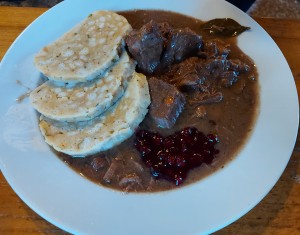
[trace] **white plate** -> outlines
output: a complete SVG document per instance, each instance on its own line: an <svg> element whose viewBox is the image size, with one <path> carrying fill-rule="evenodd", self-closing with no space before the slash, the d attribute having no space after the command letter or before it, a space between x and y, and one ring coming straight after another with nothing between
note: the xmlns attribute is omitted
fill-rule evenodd
<svg viewBox="0 0 300 235"><path fill-rule="evenodd" d="M241 11L222 0L163 0L142 1L138 0L109 1L85 0L67 0L49 10L30 25L15 41L3 59L0 68L0 90L1 96L0 113L1 121L0 164L3 174L17 194L36 212L50 222L67 231L78 234L173 234L204 234L218 230L234 221L254 207L272 188L282 173L290 157L296 137L298 126L298 101L293 77L285 59L275 43L257 23ZM243 25L250 26L252 30L244 33L238 38L239 46L257 63L261 89L261 102L260 113L253 133L247 144L238 157L223 169L199 182L178 190L168 192L149 194L124 194L101 187L87 180L71 170L50 151L39 132L35 113L27 99L20 103L15 102L17 98L28 90L24 87L35 88L39 74L33 65L33 56L43 46L49 43L83 19L90 13L99 9L117 10L134 9L166 9L183 13L205 20L221 17L233 18ZM17 84L16 80L20 81L23 85Z"/></svg>

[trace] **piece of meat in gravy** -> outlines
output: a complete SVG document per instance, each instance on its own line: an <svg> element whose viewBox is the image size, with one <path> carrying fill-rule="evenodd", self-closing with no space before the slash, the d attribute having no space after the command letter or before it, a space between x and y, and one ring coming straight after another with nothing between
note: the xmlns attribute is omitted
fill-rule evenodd
<svg viewBox="0 0 300 235"><path fill-rule="evenodd" d="M222 93L223 92L215 92L214 90L211 92L202 93L200 92L194 93L194 94L190 100L189 98L189 103L192 104L201 105L214 104L218 103L222 101L224 97Z"/></svg>
<svg viewBox="0 0 300 235"><path fill-rule="evenodd" d="M195 33L195 32L188 28L183 28L185 29L176 29L174 30L169 34L167 46L163 54L162 59L162 65L164 68L170 66L171 64L180 62L187 58L192 56L196 56L198 52L201 48L203 42L201 36Z"/></svg>
<svg viewBox="0 0 300 235"><path fill-rule="evenodd" d="M173 84L180 90L184 92L190 91L188 97L189 103L193 104L202 105L213 104L221 102L224 97L220 87L224 87L228 88L234 85L239 79L239 75L247 73L250 71L250 67L246 64L238 59L231 59L220 56L213 58L207 58L191 57L179 63L172 65L167 73L163 74L160 78L168 83ZM223 51L220 49L215 49L218 51Z"/></svg>
<svg viewBox="0 0 300 235"><path fill-rule="evenodd" d="M91 161L91 165L94 170L97 171L106 167L110 164L109 163L106 158L101 155L99 156L98 156L92 159L94 160Z"/></svg>
<svg viewBox="0 0 300 235"><path fill-rule="evenodd" d="M140 70L149 74L153 73L159 65L161 56L163 49L164 40L158 24L153 20L143 26L140 30L132 30L128 35L125 40L129 51L133 58L137 61L137 65Z"/></svg>
<svg viewBox="0 0 300 235"><path fill-rule="evenodd" d="M206 41L203 45L202 50L198 52L198 56L205 59L214 58L221 57L219 58L225 59L227 58L230 52L230 45L219 39L217 39L210 41Z"/></svg>
<svg viewBox="0 0 300 235"><path fill-rule="evenodd" d="M191 57L179 63L174 65L170 67L169 71L162 76L162 79L169 83L173 84L181 90L192 90L196 88L199 84L203 84L208 76L209 76L209 71L203 69L204 63L206 61L197 57Z"/></svg>
<svg viewBox="0 0 300 235"><path fill-rule="evenodd" d="M150 74L158 71L162 71L169 66L174 63L180 62L185 59L191 56L196 56L201 48L203 42L201 36L197 34L189 28L178 29L174 29L167 23L157 23L152 20L138 30L133 30L125 39L128 49L133 58L137 61L138 68L143 72Z"/></svg>
<svg viewBox="0 0 300 235"><path fill-rule="evenodd" d="M156 124L158 126L162 128L172 128L180 114L183 110L186 102L185 97L174 85L167 83L161 80L154 77L151 77L148 82L149 82L150 92L151 98L151 102L149 110L149 114L152 119Z"/></svg>
<svg viewBox="0 0 300 235"><path fill-rule="evenodd" d="M214 89L218 89L219 84L224 87L229 87L235 84L239 78L239 75L249 72L250 67L246 64L237 59L232 60L228 59L218 58L206 59L195 57L191 57L177 64L172 65L168 72L161 76L161 79L169 83L173 84L179 89L183 91L197 90L201 92L207 92L214 87Z"/></svg>
<svg viewBox="0 0 300 235"><path fill-rule="evenodd" d="M114 160L113 158L109 167L103 177L103 181L107 183L111 183L116 176L117 176L116 172L117 173L118 168L123 167L123 164L121 160L116 158L114 158Z"/></svg>
<svg viewBox="0 0 300 235"><path fill-rule="evenodd" d="M159 28L160 33L163 38L164 42L164 49L167 46L168 40L170 36L170 35L173 31L174 30L172 26L167 22L163 22L161 23L157 23L157 24Z"/></svg>
<svg viewBox="0 0 300 235"><path fill-rule="evenodd" d="M124 188L124 187L129 185L131 184L135 184L140 186L143 187L142 185L142 181L140 177L138 175L134 174L129 174L120 179L119 184L120 186Z"/></svg>

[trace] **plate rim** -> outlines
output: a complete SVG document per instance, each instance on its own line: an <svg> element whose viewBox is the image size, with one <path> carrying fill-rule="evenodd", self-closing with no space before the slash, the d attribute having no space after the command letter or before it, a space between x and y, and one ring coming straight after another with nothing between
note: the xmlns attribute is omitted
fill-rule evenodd
<svg viewBox="0 0 300 235"><path fill-rule="evenodd" d="M10 185L20 198L35 211L45 219L49 221L59 227L67 231L71 231L70 227L64 226L60 223L54 220L49 219L49 217L45 214L44 214L43 210L38 210L41 208L35 208L35 206L31 206L33 203L28 200L20 190L14 184L10 177L8 172L5 171L6 167L3 167L4 164L0 158L0 164L2 172L4 176ZM69 1L65 1L52 8L44 13L34 21L18 36L16 40L11 46L3 58L1 62L0 70L3 69L2 65L6 63L6 60L8 60L8 56L14 49L15 44L21 39L23 34L31 27L35 27L35 22L41 21L42 17L46 17L43 15L49 14L50 10L52 12L60 8L66 7L75 2L70 0ZM224 224L219 226L220 227L210 231L210 232L215 231L221 228L234 221L239 218L251 209L272 189L273 185L263 196L260 200L252 205L248 205L247 209L243 213L239 215L235 218L232 218L232 221L228 221ZM290 151L288 159L285 165L282 169L282 172L279 172L278 177L275 181L275 184L285 168L291 155L293 148ZM296 110L298 115L296 116L297 122L297 128L299 124L299 109L298 98L297 100L297 106ZM297 130L296 130L293 137L294 141L292 145L294 146L296 140L297 134ZM289 71L292 78L293 78L290 69ZM76 4L83 1L76 1ZM214 1L220 3L220 1L216 0ZM95 1L89 1L91 3ZM77 233L76 231L72 231L73 232ZM223 3L226 5L227 3ZM287 64L286 59L285 62ZM294 85L295 87L295 80Z"/></svg>

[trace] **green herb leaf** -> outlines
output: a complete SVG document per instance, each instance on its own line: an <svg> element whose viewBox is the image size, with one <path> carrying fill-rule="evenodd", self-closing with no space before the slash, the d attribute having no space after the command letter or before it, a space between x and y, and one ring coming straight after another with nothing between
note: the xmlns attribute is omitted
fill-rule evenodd
<svg viewBox="0 0 300 235"><path fill-rule="evenodd" d="M214 19L207 22L202 25L201 28L203 30L208 31L209 34L214 34L219 36L228 37L232 37L237 36L245 31L250 29L250 27L246 27L241 25L237 22L234 20L230 18L220 18L218 19Z"/></svg>

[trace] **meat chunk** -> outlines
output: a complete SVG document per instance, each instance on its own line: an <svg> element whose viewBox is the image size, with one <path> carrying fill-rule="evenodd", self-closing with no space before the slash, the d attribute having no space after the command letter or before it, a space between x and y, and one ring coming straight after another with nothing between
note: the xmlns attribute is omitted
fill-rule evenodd
<svg viewBox="0 0 300 235"><path fill-rule="evenodd" d="M182 93L178 91L174 85L165 82L159 79L153 77L149 79L150 93L152 101L150 106L149 113L151 117L157 125L162 128L172 128L180 114L183 110L186 102L185 97Z"/></svg>
<svg viewBox="0 0 300 235"><path fill-rule="evenodd" d="M233 84L237 82L238 78L238 76L237 72L233 71L226 71L220 74L221 81L221 85L225 87L229 87L233 85Z"/></svg>
<svg viewBox="0 0 300 235"><path fill-rule="evenodd" d="M109 183L111 183L116 175L117 169L121 167L122 166L122 162L120 160L114 159L113 159L111 163L111 164L106 172L103 177L104 182Z"/></svg>
<svg viewBox="0 0 300 235"><path fill-rule="evenodd" d="M163 77L163 79L167 81L168 83L175 84L179 89L184 90L192 90L198 87L199 84L203 84L206 79L209 75L209 73L207 70L203 69L204 64L203 64L205 61L196 57L192 57L185 60L180 63L173 65L170 69Z"/></svg>
<svg viewBox="0 0 300 235"><path fill-rule="evenodd" d="M128 185L129 184L134 184L138 185L142 187L142 181L140 177L135 174L130 174L125 176L119 181L119 185L122 187L124 187Z"/></svg>
<svg viewBox="0 0 300 235"><path fill-rule="evenodd" d="M157 23L157 24L159 28L160 33L163 38L164 42L164 49L167 46L168 40L170 37L170 36L174 29L173 28L168 22L164 22L162 23Z"/></svg>
<svg viewBox="0 0 300 235"><path fill-rule="evenodd" d="M230 61L230 70L240 73L245 73L249 72L250 68L249 65L246 64L242 62L238 59L233 59L231 60Z"/></svg>
<svg viewBox="0 0 300 235"><path fill-rule="evenodd" d="M157 71L162 71L173 63L178 63L191 56L195 56L198 54L203 42L201 36L197 34L189 28L179 29L174 29L167 23L157 23L153 20L148 23L138 30L133 30L125 39L128 49L133 58L137 61L138 68L143 72L148 74L152 74Z"/></svg>
<svg viewBox="0 0 300 235"><path fill-rule="evenodd" d="M108 164L108 163L105 157L103 156L99 156L94 158L93 158L91 162L91 165L94 170L97 171L100 169L101 169L107 166Z"/></svg>
<svg viewBox="0 0 300 235"><path fill-rule="evenodd" d="M154 72L157 67L160 63L160 60L163 49L164 41L161 31L158 24L154 21L150 21L150 22L146 24L139 30L134 30L129 33L125 40L129 51L133 57L137 62L138 66L142 71L150 74Z"/></svg>
<svg viewBox="0 0 300 235"><path fill-rule="evenodd" d="M219 102L224 98L220 95L214 95L216 92L216 90L220 90L220 86L227 87L227 88L233 86L239 79L239 75L250 71L250 67L246 64L237 59L234 60L221 58L221 57L216 58L206 59L195 57L191 57L177 64L172 65L167 73L161 76L160 78L169 83L173 84L182 91L196 91L200 92L201 102L208 103L215 103Z"/></svg>
<svg viewBox="0 0 300 235"><path fill-rule="evenodd" d="M213 41L208 41L204 43L202 52L199 53L199 56L204 58L206 59L215 58L220 57L218 58L226 59L228 56L230 52L230 49L228 45L224 42L220 40L211 40Z"/></svg>
<svg viewBox="0 0 300 235"><path fill-rule="evenodd" d="M222 92L218 92L212 93L209 92L205 93L197 92L199 93L194 94L194 97L188 101L192 104L203 105L211 104L215 104L221 102L223 99L224 98Z"/></svg>
<svg viewBox="0 0 300 235"><path fill-rule="evenodd" d="M202 45L202 37L190 29L189 28L185 28L183 29L176 29L171 32L169 36L167 45L164 53L162 59L162 67L166 67L174 63L177 63L182 61L187 58L192 56L196 56Z"/></svg>
<svg viewBox="0 0 300 235"><path fill-rule="evenodd" d="M210 59L206 61L206 66L205 64L206 69L210 71L215 74L219 74L221 72L230 70L231 64L230 60L217 58L215 59Z"/></svg>

